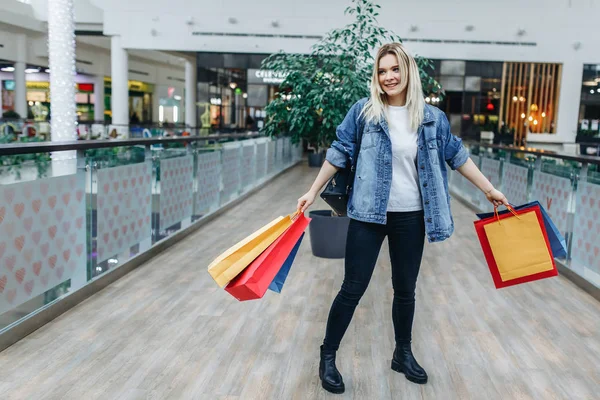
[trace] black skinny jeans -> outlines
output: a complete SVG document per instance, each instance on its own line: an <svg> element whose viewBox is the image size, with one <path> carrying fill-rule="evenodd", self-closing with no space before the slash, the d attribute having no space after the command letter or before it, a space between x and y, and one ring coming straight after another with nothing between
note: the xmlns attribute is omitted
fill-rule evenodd
<svg viewBox="0 0 600 400"><path fill-rule="evenodd" d="M392 282L394 293L392 313L396 344L410 344L415 307L415 289L423 252L425 233L423 210L415 212L388 212L386 225L362 222L354 220L350 221L347 239L345 261L345 274L342 286L332 305L329 315L323 344L325 349L337 351L341 341L351 321L356 307L369 284L384 238L388 236L392 273Z"/></svg>

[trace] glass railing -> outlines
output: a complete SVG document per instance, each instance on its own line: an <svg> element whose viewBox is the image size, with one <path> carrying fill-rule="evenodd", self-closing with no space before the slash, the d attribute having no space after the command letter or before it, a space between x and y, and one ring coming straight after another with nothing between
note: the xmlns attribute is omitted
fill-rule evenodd
<svg viewBox="0 0 600 400"><path fill-rule="evenodd" d="M4 145L0 146L0 333L53 302L58 301L118 268L133 257L148 251L165 239L198 222L299 161L303 150L285 138L274 139L256 136L229 135L223 138L199 139L132 140L124 142L101 142L91 141L67 146L67 151L49 153L42 147L34 149Z"/></svg>
<svg viewBox="0 0 600 400"><path fill-rule="evenodd" d="M79 121L76 126L76 140L96 140L109 139L167 137L200 136L219 134L245 133L258 131L258 126L250 125L246 127L225 128L211 127L200 128L187 126L183 123L152 123L119 125L104 121ZM51 132L51 121L40 121L29 119L8 119L0 118L0 140L0 144L9 141L18 141L35 140L46 141L50 140Z"/></svg>
<svg viewBox="0 0 600 400"><path fill-rule="evenodd" d="M600 212L600 158L563 155L545 151L478 144L467 144L473 160L483 173L497 188L503 192L512 204L517 205L537 200L541 203L567 241L568 251L567 257L558 261L594 286L600 288ZM449 183L451 192L480 212L488 212L494 210L482 193L457 172L450 172Z"/></svg>

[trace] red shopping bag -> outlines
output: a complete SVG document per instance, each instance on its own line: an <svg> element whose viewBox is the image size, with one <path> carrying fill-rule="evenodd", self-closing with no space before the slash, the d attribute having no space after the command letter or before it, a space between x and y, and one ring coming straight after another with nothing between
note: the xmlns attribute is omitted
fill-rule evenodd
<svg viewBox="0 0 600 400"><path fill-rule="evenodd" d="M485 257L496 288L501 288L551 277L558 275L544 222L542 213L539 206L534 206L515 211L512 207L508 207L511 212L499 216L495 207L495 216L473 222Z"/></svg>
<svg viewBox="0 0 600 400"><path fill-rule="evenodd" d="M285 262L304 232L310 221L310 219L301 214L293 221L291 226L241 273L226 286L225 290L239 300L242 301L262 298L273 280Z"/></svg>

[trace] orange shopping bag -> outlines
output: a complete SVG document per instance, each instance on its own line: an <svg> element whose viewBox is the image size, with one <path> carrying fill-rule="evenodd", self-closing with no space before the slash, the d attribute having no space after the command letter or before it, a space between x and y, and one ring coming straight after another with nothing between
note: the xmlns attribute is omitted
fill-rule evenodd
<svg viewBox="0 0 600 400"><path fill-rule="evenodd" d="M558 275L544 223L542 213L538 206L516 211L509 206L510 213L499 215L495 207L495 216L474 222L475 227L485 257L495 285L497 289L523 283L546 278Z"/></svg>
<svg viewBox="0 0 600 400"><path fill-rule="evenodd" d="M219 286L223 287L237 276L291 226L297 213L283 217L279 217L228 249L215 259L208 267L208 272Z"/></svg>

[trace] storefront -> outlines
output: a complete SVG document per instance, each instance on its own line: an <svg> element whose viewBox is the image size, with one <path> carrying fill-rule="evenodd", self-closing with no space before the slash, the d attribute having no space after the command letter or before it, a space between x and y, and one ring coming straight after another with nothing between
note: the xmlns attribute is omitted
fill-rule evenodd
<svg viewBox="0 0 600 400"><path fill-rule="evenodd" d="M28 107L28 114L20 117L37 121L48 121L50 117L50 111L51 95L49 70L38 67L28 67L26 70L26 99ZM94 97L93 93L94 87L91 76L77 75L77 79L81 83L76 83L75 94L75 98L78 121L86 121L94 119ZM14 73L12 69L8 72L2 72L0 79L2 82L2 112L10 111L14 111L15 91Z"/></svg>
<svg viewBox="0 0 600 400"><path fill-rule="evenodd" d="M442 100L436 93L428 93L427 101L440 107L449 117L452 130L461 134L464 138L475 140L493 137L495 143L516 144L523 145L528 135L556 133L556 122L562 64L540 63L490 62L450 60L434 60L435 70L433 74L446 92Z"/></svg>
<svg viewBox="0 0 600 400"><path fill-rule="evenodd" d="M148 124L152 123L152 102L154 91L154 85L149 83L138 81L133 81L128 81L129 97L129 102L130 124ZM112 117L111 104L111 77L104 77L105 93L105 119L109 119Z"/></svg>
<svg viewBox="0 0 600 400"><path fill-rule="evenodd" d="M433 77L441 84L444 91L443 96L432 87L426 94L426 102L443 110L447 115L453 132L461 135L464 139L479 140L482 136L486 137L487 132L497 132L500 111L502 67L502 62L489 62L450 60L432 60L434 65Z"/></svg>
<svg viewBox="0 0 600 400"><path fill-rule="evenodd" d="M261 70L261 63L269 54L197 53L197 85L198 125L203 132L214 131L228 132L237 131L258 130L264 125L265 107L274 97L283 78L272 72Z"/></svg>
<svg viewBox="0 0 600 400"><path fill-rule="evenodd" d="M261 129L264 125L264 120L266 116L265 107L275 98L276 94L279 90L279 86L284 80L287 74L269 70L259 69L248 69L248 92L247 103L249 116L255 121L256 129Z"/></svg>
<svg viewBox="0 0 600 400"><path fill-rule="evenodd" d="M586 64L584 67L581 93L579 119L578 134L591 137L600 135L600 65L594 64Z"/></svg>
<svg viewBox="0 0 600 400"><path fill-rule="evenodd" d="M169 124L174 123L176 124L184 122L183 95L183 89L171 86L163 85L157 85L155 94L158 98L159 105L158 112L158 119L159 123Z"/></svg>
<svg viewBox="0 0 600 400"><path fill-rule="evenodd" d="M579 145L581 154L590 155L600 155L600 65L596 64L585 64L583 70L582 83L576 141L581 144Z"/></svg>

